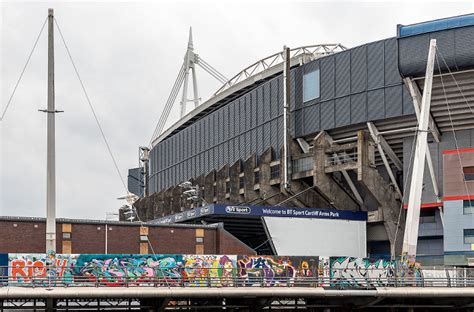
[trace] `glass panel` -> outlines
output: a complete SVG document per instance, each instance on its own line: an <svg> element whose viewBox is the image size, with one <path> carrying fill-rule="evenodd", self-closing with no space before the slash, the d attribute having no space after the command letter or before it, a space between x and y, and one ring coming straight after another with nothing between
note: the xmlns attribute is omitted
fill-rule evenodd
<svg viewBox="0 0 474 312"><path fill-rule="evenodd" d="M474 244L474 229L464 229L464 243L469 244Z"/></svg>
<svg viewBox="0 0 474 312"><path fill-rule="evenodd" d="M467 167L463 167L463 170L465 181L474 181L474 166L471 166Z"/></svg>
<svg viewBox="0 0 474 312"><path fill-rule="evenodd" d="M320 74L319 69L316 70L312 71L304 74L303 79L303 102L306 102L320 97Z"/></svg>
<svg viewBox="0 0 474 312"><path fill-rule="evenodd" d="M470 200L464 200L463 203L463 213L466 214L474 214L474 199Z"/></svg>

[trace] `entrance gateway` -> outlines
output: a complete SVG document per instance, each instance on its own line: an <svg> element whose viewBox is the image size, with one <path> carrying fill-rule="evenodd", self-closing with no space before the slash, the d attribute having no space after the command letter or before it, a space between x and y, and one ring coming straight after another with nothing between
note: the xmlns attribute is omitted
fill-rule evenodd
<svg viewBox="0 0 474 312"><path fill-rule="evenodd" d="M233 205L217 204L212 204L153 220L151 223L165 224L174 223L186 223L190 224L199 223L207 224L214 223L221 223L224 229L261 254L290 255L303 255L367 257L366 242L366 232L367 212L316 208L298 208L274 206Z"/></svg>

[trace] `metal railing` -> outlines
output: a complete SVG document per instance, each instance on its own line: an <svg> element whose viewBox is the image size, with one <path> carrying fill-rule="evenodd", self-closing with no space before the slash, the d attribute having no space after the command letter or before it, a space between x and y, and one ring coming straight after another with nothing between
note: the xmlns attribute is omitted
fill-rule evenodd
<svg viewBox="0 0 474 312"><path fill-rule="evenodd" d="M292 267L266 268L166 268L134 267L111 267L107 268L93 267L52 267L24 267L21 274L15 271L19 268L5 267L0 267L0 272L9 272L0 276L0 287L14 286L19 287L321 287L339 289L373 289L377 287L474 287L474 270L465 268L457 269L430 269L413 271L393 270L393 268L381 269L364 269L358 268L332 269L328 271L303 269L297 270Z"/></svg>

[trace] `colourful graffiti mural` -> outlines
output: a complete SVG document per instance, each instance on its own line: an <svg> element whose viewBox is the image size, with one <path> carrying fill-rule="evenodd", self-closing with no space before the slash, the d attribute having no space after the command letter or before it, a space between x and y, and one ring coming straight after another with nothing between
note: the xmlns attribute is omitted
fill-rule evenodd
<svg viewBox="0 0 474 312"><path fill-rule="evenodd" d="M300 277L313 277L317 271L318 257L294 257L264 256L238 256L238 267L239 269L238 276L245 279L244 285L248 286L252 286L255 284L263 284L267 286L285 286L293 282Z"/></svg>
<svg viewBox="0 0 474 312"><path fill-rule="evenodd" d="M110 287L127 286L231 287L236 286L242 287L261 286L273 287L298 285L303 286L369 288L393 285L395 279L414 281L430 278L436 282L429 271L423 276L422 271L406 268L402 262L395 262L379 259L374 261L364 258L340 257L324 257L220 255L172 255L105 254L0 254L0 268L1 276L0 283L19 286L65 285L72 284L86 286L106 286Z"/></svg>
<svg viewBox="0 0 474 312"><path fill-rule="evenodd" d="M363 258L341 257L330 257L330 277L332 286L337 285L341 287L351 286L352 287L375 287L388 285L395 276L395 263L381 259L373 261Z"/></svg>

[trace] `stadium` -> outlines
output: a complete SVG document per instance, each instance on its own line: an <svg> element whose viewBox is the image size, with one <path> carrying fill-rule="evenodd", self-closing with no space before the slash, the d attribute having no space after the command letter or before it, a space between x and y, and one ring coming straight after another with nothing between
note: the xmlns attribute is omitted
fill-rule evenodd
<svg viewBox="0 0 474 312"><path fill-rule="evenodd" d="M141 220L159 223L223 223L224 228L260 254L306 254L307 245L299 243L301 237L325 241L307 252L313 254L330 246L341 246L340 252L350 256L388 257L400 254L415 151L415 138L419 135L418 124L431 38L436 40L436 56L431 94L426 165L423 176L417 252L418 259L425 265L441 264L463 266L474 265L474 210L471 200L474 192L474 14L406 25L393 25L397 36L348 49L340 44L325 44L288 49L257 61L228 80L210 99L196 107L166 130L155 133L151 147L142 149L141 166L129 170L129 190L140 198L134 203ZM282 214L303 211L301 218ZM351 239L363 240L355 250Z"/></svg>

